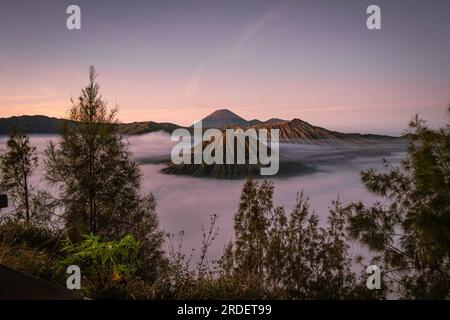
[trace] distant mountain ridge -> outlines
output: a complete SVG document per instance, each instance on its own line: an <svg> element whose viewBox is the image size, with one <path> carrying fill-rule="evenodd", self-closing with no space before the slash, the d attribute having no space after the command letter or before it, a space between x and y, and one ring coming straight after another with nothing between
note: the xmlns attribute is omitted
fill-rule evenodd
<svg viewBox="0 0 450 320"><path fill-rule="evenodd" d="M399 138L385 135L350 133L343 133L330 130L321 127L315 126L307 122L297 118L290 120L285 120L278 118L272 118L266 121L255 119L248 121L227 109L219 109L202 119L202 124L203 128L216 128L224 130L227 128L243 128L247 129L252 128L257 130L262 129L267 129L270 136L270 130L275 129L279 129L279 134L280 142L285 143L306 143L313 144L322 142L330 144L351 143L366 143L370 141L381 141L399 139Z"/></svg>
<svg viewBox="0 0 450 320"><path fill-rule="evenodd" d="M31 134L55 134L59 133L61 127L65 124L69 125L75 123L72 120L62 119L40 115L29 116L28 114L23 116L16 116L8 118L0 118L0 135L8 135L11 131L13 127L19 128ZM118 123L119 132L123 134L131 135L148 133L158 131L164 131L170 133L174 130L182 127L172 123L159 123L151 121L142 121L144 122L122 123Z"/></svg>
<svg viewBox="0 0 450 320"><path fill-rule="evenodd" d="M14 127L19 129L24 130L28 133L41 134L54 134L58 133L62 125L65 124L73 123L72 121L58 118L41 115L25 115L21 116L15 116L7 118L0 118L0 134L5 135L9 134Z"/></svg>
<svg viewBox="0 0 450 320"><path fill-rule="evenodd" d="M285 120L277 118L273 118L266 121L262 121L255 119L248 121L227 109L218 109L201 120L203 129L210 128L217 128L223 130L227 128L260 129L266 129L270 132L271 129L278 129L280 134L280 142L287 143L309 143L313 144L322 142L335 144L342 143L359 143L374 140L380 141L396 139L399 138L382 135L350 133L343 133L329 130L321 127L315 126L307 122L297 118L290 120ZM0 118L0 135L5 135L9 134L14 126L24 129L26 132L36 134L57 134L63 124L70 124L75 122L70 120L54 118L41 115L31 116L24 115L24 116L5 118ZM163 131L170 133L179 128L187 128L170 122L166 122L140 121L142 122L122 123L118 124L120 134L133 135L142 134L159 131ZM186 129L192 130L192 126Z"/></svg>
<svg viewBox="0 0 450 320"><path fill-rule="evenodd" d="M374 140L378 141L395 140L400 139L397 137L393 137L385 135L351 133L344 133L333 131L320 127L312 125L305 121L295 118L289 121L284 120L268 121L264 123L247 127L249 128L253 128L257 130L262 129L267 129L269 134L272 129L278 129L280 142L285 143L306 143L313 144L322 142L323 143L339 144L342 143L366 143Z"/></svg>

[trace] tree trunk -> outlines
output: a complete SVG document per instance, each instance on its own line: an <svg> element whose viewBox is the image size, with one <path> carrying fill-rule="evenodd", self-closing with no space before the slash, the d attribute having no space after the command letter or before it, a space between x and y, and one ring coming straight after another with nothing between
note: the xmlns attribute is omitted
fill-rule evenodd
<svg viewBox="0 0 450 320"><path fill-rule="evenodd" d="M26 222L29 223L30 221L29 199L29 195L27 179L26 175L24 175L24 188L25 206L26 218Z"/></svg>
<svg viewBox="0 0 450 320"><path fill-rule="evenodd" d="M30 221L29 202L29 192L28 187L27 174L25 168L25 162L22 154L22 169L24 188L24 202L25 206L26 222L29 223Z"/></svg>

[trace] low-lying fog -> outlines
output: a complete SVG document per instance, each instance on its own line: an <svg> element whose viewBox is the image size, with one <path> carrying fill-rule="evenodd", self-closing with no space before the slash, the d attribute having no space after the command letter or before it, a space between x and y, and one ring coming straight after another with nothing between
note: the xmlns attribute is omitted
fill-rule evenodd
<svg viewBox="0 0 450 320"><path fill-rule="evenodd" d="M219 216L218 224L219 234L209 253L210 258L219 257L225 244L233 238L233 217L238 207L240 193L244 180L222 180L195 178L162 174L159 171L165 164L151 164L152 160L168 157L175 142L171 142L169 134L160 132L143 135L125 137L135 159L141 162L142 178L142 188L144 192L153 192L157 200L157 208L161 226L165 231L176 234L181 230L185 230L184 249L188 255L194 247L198 250L201 244L201 225L209 226L209 216L214 213ZM288 213L292 207L298 191L304 190L309 195L311 207L317 211L322 220L326 218L331 201L339 197L343 203L360 200L369 204L376 198L366 192L360 180L360 171L369 168L381 168L383 157L397 165L404 156L405 145L401 143L387 143L380 147L373 146L363 148L302 145L280 145L280 154L304 161L309 165L313 165L321 171L313 174L286 178L271 178L275 186L274 198L276 206L283 205ZM32 135L29 140L37 147L40 163L42 164L43 152L49 140L57 141L57 136L41 135ZM31 182L45 187L41 165ZM2 136L0 140L0 153L4 153L7 137ZM352 249L356 252L363 252L356 246Z"/></svg>

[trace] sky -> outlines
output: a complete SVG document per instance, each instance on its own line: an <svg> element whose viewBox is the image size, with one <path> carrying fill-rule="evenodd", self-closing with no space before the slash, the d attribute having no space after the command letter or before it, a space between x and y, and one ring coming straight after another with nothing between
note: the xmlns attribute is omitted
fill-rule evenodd
<svg viewBox="0 0 450 320"><path fill-rule="evenodd" d="M329 129L347 132L402 133L413 114L419 113L435 127L446 122L446 107L450 102L450 0L398 0L394 1L358 0L273 0L232 0L128 1L0 0L0 117L41 114L65 118L70 106L70 97L76 97L87 80L89 65L94 65L98 72L103 96L111 106L120 106L119 118L122 122L143 121L172 122L186 126L217 109L227 108L247 119L298 118ZM381 7L382 30L368 30L366 26L366 7L375 3ZM66 25L66 9L71 3L81 7L81 30L67 30Z"/></svg>

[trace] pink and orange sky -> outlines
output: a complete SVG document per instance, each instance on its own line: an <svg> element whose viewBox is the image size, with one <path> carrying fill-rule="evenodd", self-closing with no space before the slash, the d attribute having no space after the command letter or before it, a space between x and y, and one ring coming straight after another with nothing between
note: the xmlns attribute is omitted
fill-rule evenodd
<svg viewBox="0 0 450 320"><path fill-rule="evenodd" d="M120 107L119 117L122 122L151 120L160 122L165 121L188 125L218 108L227 108L247 119L300 118L313 124L336 130L399 134L403 130L414 113L420 113L434 125L444 124L446 107L450 101L450 19L446 16L450 10L450 1L375 1L382 9L382 30L370 31L366 28L366 9L373 1L358 0L336 1L326 0L288 1L225 1L199 0L171 1L2 1L0 7L0 117L28 114L39 114L64 117L70 105L69 98L76 96L87 80L88 65L95 65L99 73L103 96L109 103ZM82 30L70 31L65 28L66 6L77 3L82 9Z"/></svg>

